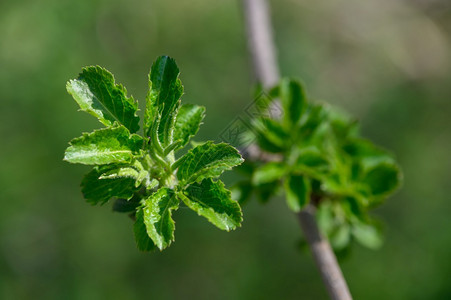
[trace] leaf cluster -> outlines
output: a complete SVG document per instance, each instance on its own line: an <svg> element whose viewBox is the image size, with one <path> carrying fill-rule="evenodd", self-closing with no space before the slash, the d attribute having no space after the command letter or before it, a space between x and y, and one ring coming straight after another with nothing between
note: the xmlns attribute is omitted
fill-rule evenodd
<svg viewBox="0 0 451 300"><path fill-rule="evenodd" d="M250 133L256 141L261 149L280 159L269 163L247 162L239 168L247 173L250 179L239 183L233 188L240 202L247 201L254 192L263 203L276 193L284 191L288 207L295 212L300 212L309 202L318 207L318 218L321 228L329 237L334 247L339 250L346 248L353 239L373 249L381 244L380 225L369 216L369 211L383 202L385 198L396 190L400 183L401 172L392 155L368 140L361 137L359 133L358 122L328 105L308 101L303 87L299 81L285 78L269 92L270 99L280 99L269 104L275 106L280 105L281 117L276 120L263 115L253 120L253 129Z"/></svg>
<svg viewBox="0 0 451 300"><path fill-rule="evenodd" d="M71 80L67 83L67 91L71 94L82 110L96 117L105 127L72 139L63 159L69 162L95 166L83 179L81 185L84 198L91 204L103 204L114 198L113 210L120 212L131 213L135 220L134 231L138 249L143 250L164 249L174 241L175 224L172 215L182 203L202 216L219 228L228 231L240 226L242 219L242 213L239 204L231 199L231 193L218 178L225 171L242 163L242 158L236 149L225 143L216 144L209 142L198 145L177 158L177 153L187 145L191 137L197 133L205 114L205 107L189 104L181 104L183 86L179 78L179 70L174 60L166 56L160 56L152 65L149 76L149 85L144 116L143 134L138 134L139 127L138 104L133 97L127 95L125 87L116 83L112 73L98 66L85 67L77 79Z"/></svg>

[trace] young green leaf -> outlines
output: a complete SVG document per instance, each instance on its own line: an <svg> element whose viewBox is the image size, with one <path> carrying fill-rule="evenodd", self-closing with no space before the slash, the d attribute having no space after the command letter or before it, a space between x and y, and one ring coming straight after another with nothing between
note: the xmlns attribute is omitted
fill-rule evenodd
<svg viewBox="0 0 451 300"><path fill-rule="evenodd" d="M142 196L138 194L134 194L132 198L128 200L123 198L120 198L116 199L113 205L113 211L118 212L128 213L135 212L140 205L141 197Z"/></svg>
<svg viewBox="0 0 451 300"><path fill-rule="evenodd" d="M339 226L332 232L331 233L329 238L332 246L334 250L341 250L347 247L349 244L351 240L351 227L348 223L344 223Z"/></svg>
<svg viewBox="0 0 451 300"><path fill-rule="evenodd" d="M283 108L284 108L284 117L288 125L292 126L298 123L305 109L306 105L306 99L302 85L298 81L291 79L286 78L281 80L280 85L280 96Z"/></svg>
<svg viewBox="0 0 451 300"><path fill-rule="evenodd" d="M260 118L253 120L253 124L256 138L259 145L263 150L274 153L282 152L286 149L288 142L290 138L290 134L286 132L282 125L275 120L267 118Z"/></svg>
<svg viewBox="0 0 451 300"><path fill-rule="evenodd" d="M375 224L365 224L360 222L356 222L352 224L352 234L355 239L360 243L365 246L372 249L377 249L382 246L383 242L382 230Z"/></svg>
<svg viewBox="0 0 451 300"><path fill-rule="evenodd" d="M354 119L349 116L349 115L337 108L329 106L328 109L328 119L332 130L335 136L338 140L345 140L349 138L353 138L357 136L359 131L358 121Z"/></svg>
<svg viewBox="0 0 451 300"><path fill-rule="evenodd" d="M138 156L144 140L139 136L134 134L130 135L129 131L124 126L119 127L100 129L90 133L84 133L82 137L76 138L71 141L69 146L66 150L64 160L65 160L71 163L79 163L89 165L98 165L116 163L129 163L134 157Z"/></svg>
<svg viewBox="0 0 451 300"><path fill-rule="evenodd" d="M285 164L281 162L270 162L256 169L252 177L252 183L255 185L260 185L273 182L281 179L288 171L288 170Z"/></svg>
<svg viewBox="0 0 451 300"><path fill-rule="evenodd" d="M179 193L179 196L184 203L191 209L197 212L201 216L205 217L212 223L220 229L229 231L239 227L242 221L242 213L239 205L236 201L232 200L230 191L226 189L221 181L214 181L211 179L206 179L199 183L194 183L188 186L183 193Z"/></svg>
<svg viewBox="0 0 451 300"><path fill-rule="evenodd" d="M362 205L362 201L359 201L356 197L344 196L346 197L342 197L338 200L340 201L340 206L345 214L347 219L354 221L355 220L363 220L367 218L367 214Z"/></svg>
<svg viewBox="0 0 451 300"><path fill-rule="evenodd" d="M116 83L113 75L105 69L98 66L84 67L78 79L70 80L67 84L67 91L71 94L82 110L98 118L100 122L107 126L111 126L116 122L125 126L132 134L139 130L139 118L136 114L138 106L133 97L127 97L126 89L121 85Z"/></svg>
<svg viewBox="0 0 451 300"><path fill-rule="evenodd" d="M163 146L167 146L172 142L175 119L176 119L178 107L180 103L179 100L183 93L183 87L179 77L179 70L174 60L166 56L160 56L153 64L149 76L149 90L146 99L145 124L145 134L149 137L153 136L149 131L154 120L155 120L157 113L161 113L161 118L158 130L158 136L160 141Z"/></svg>
<svg viewBox="0 0 451 300"><path fill-rule="evenodd" d="M111 170L102 174L99 178L100 179L108 179L129 178L137 179L139 175L139 173L136 169L129 167L119 167L119 168Z"/></svg>
<svg viewBox="0 0 451 300"><path fill-rule="evenodd" d="M293 166L293 172L310 176L313 178L320 179L330 171L330 164L327 158L321 152L316 149L312 148L308 148L300 151L298 159L295 162Z"/></svg>
<svg viewBox="0 0 451 300"><path fill-rule="evenodd" d="M194 182L199 182L206 178L212 178L217 177L225 171L240 164L244 161L241 156L235 148L225 143L213 144L211 141L198 146L192 149L175 163L178 165L177 177L183 185Z"/></svg>
<svg viewBox="0 0 451 300"><path fill-rule="evenodd" d="M185 104L180 107L176 120L175 124L174 133L174 141L181 140L179 148L185 146L188 142L191 137L195 135L198 131L202 121L205 115L205 107L189 104Z"/></svg>
<svg viewBox="0 0 451 300"><path fill-rule="evenodd" d="M205 107L193 105L185 105L179 108L183 91L183 87L179 78L179 70L174 60L166 56L160 56L151 67L144 123L144 138L134 133L138 130L137 104L133 99L127 97L125 88L115 83L113 75L100 67L85 67L79 78L68 82L67 89L83 110L95 116L107 127L90 133L84 133L81 137L73 139L66 150L64 160L73 163L95 165L94 169L84 177L82 184L82 191L87 201L93 204L102 204L115 197L113 211L128 213L136 217L134 232L138 248L144 251L167 248L174 240L175 223L172 217L172 212L178 209L181 196L195 210L219 227L228 230L239 226L241 219L241 211L238 203L231 200L230 193L221 182L206 181L199 184L203 179L218 176L224 171L241 163L242 159L237 150L226 144L215 145L211 142L197 145L176 162L174 152L187 144L190 138L196 134L205 114ZM196 188L204 191L202 195L192 193ZM193 197L188 198L183 193Z"/></svg>
<svg viewBox="0 0 451 300"><path fill-rule="evenodd" d="M81 185L83 195L86 200L93 205L98 204L103 204L113 197L130 199L137 190L135 186L135 179L127 177L99 179L102 175L118 167L114 165L107 165L105 166L97 166L93 168L93 170L84 176Z"/></svg>
<svg viewBox="0 0 451 300"><path fill-rule="evenodd" d="M310 102L306 105L307 107L305 113L305 118L302 124L300 131L304 139L312 137L314 132L320 127L320 125L324 123L327 117L327 111L324 105L312 103Z"/></svg>
<svg viewBox="0 0 451 300"><path fill-rule="evenodd" d="M288 207L295 212L300 212L302 208L308 204L310 200L310 184L308 180L305 176L292 174L287 177L285 182L286 198Z"/></svg>
<svg viewBox="0 0 451 300"><path fill-rule="evenodd" d="M133 166L134 167L128 166L123 166L106 172L99 177L99 179L112 179L127 178L131 178L135 180L135 187L139 187L141 185L145 178L148 178L149 174L149 172L143 169L138 169Z"/></svg>
<svg viewBox="0 0 451 300"><path fill-rule="evenodd" d="M317 206L320 226L337 248L346 249L352 236L367 246L372 247L379 243L374 228L370 225L364 230L353 223L367 221L368 211L380 203L399 186L401 173L392 156L384 150L359 136L358 122L340 111L324 103L307 102L302 85L297 81L290 79L282 79L278 85L269 91L270 96L280 99L283 110L281 118L271 119L259 116L250 121L253 127L246 136L252 136L263 152L260 156L263 161L256 160L247 174L252 184L253 193L263 202L276 193L283 178L288 207L298 213L312 198ZM237 198L243 194L238 184ZM278 154L276 156L264 152ZM248 183L249 179L241 184ZM256 167L263 162L262 166Z"/></svg>
<svg viewBox="0 0 451 300"><path fill-rule="evenodd" d="M170 245L174 238L175 223L172 218L172 211L178 209L179 201L176 197L173 190L166 188L160 188L159 190L146 199L142 209L144 213L144 223L146 226L147 232L149 236L160 250L162 250Z"/></svg>
<svg viewBox="0 0 451 300"><path fill-rule="evenodd" d="M315 149L311 148L310 149L306 149L302 150L299 154L299 158L297 159L296 164L300 168L306 167L311 168L327 169L329 167L329 163L326 157L322 153Z"/></svg>
<svg viewBox="0 0 451 300"><path fill-rule="evenodd" d="M139 208L136 213L136 219L134 225L134 229L133 227L135 239L137 246L140 251L151 251L156 249L156 246L150 238L147 232L147 230L146 226L144 222L144 213L142 209L143 208Z"/></svg>
<svg viewBox="0 0 451 300"><path fill-rule="evenodd" d="M355 158L359 159L377 157L383 156L387 156L387 153L383 150L372 143L371 141L359 138L353 138L355 139L350 139L346 141L342 148L348 154Z"/></svg>
<svg viewBox="0 0 451 300"><path fill-rule="evenodd" d="M372 194L377 196L387 194L392 192L396 189L399 184L400 178L400 173L398 168L395 164L387 163L383 163L376 165L373 169L369 170L365 177L364 176L363 182L367 184L370 187Z"/></svg>

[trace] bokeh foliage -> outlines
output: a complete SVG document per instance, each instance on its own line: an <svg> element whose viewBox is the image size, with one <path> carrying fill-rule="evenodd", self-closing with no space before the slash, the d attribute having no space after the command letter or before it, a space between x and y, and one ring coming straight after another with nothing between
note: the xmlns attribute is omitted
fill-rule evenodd
<svg viewBox="0 0 451 300"><path fill-rule="evenodd" d="M106 208L93 209L83 201L78 182L88 168L69 166L61 160L67 141L78 134L99 127L96 121L75 111L76 105L66 93L64 83L86 65L101 65L118 75L117 80L128 87L128 93L141 100L145 98L146 74L153 58L164 53L177 58L188 102L206 106L209 112L199 133L203 139L214 139L252 99L249 92L252 83L239 1L130 1L2 0L0 4L0 110L2 142L0 149L2 159L0 177L0 299L125 299L136 298L175 299L267 299L282 298L326 299L326 294L308 253L300 254L296 247L300 234L296 220L281 201L273 201L264 207L251 203L244 208L245 220L241 229L227 234L207 225L193 213L181 210L177 212L178 243L161 254L139 254L133 244L132 221L120 217L114 218ZM451 9L448 1L352 1L303 1L271 1L280 62L284 75L302 78L309 89L307 94L343 107L361 120L363 135L395 153L404 170L404 189L374 213L386 222L386 243L378 252L355 247L351 256L341 264L356 299L447 299L451 297L449 282L451 276L449 198L451 140L449 134L451 109L450 64Z"/></svg>
<svg viewBox="0 0 451 300"><path fill-rule="evenodd" d="M317 220L321 230L336 251L349 252L352 241L356 241L364 246L375 249L381 247L383 235L378 222L371 217L370 212L384 202L386 198L399 187L402 179L402 173L392 154L374 144L360 135L358 121L328 104L312 102L305 93L302 83L295 79L283 78L277 85L268 91L267 112L279 111L280 116L273 118L266 116L258 116L251 120L250 130L243 135L244 143L253 140L264 153L259 155L273 155L272 161L257 158L249 159L240 167L249 178L237 183L233 188L239 202L246 203L254 193L259 201L265 203L275 195L284 195L288 207L294 212L298 213L310 203L317 208Z"/></svg>

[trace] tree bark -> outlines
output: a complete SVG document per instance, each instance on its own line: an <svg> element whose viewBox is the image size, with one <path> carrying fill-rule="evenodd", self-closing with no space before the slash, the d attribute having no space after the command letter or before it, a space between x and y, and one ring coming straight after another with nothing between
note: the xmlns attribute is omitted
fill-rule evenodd
<svg viewBox="0 0 451 300"><path fill-rule="evenodd" d="M276 56L276 51L273 40L269 9L266 0L243 0L244 15L246 26L248 45L253 65L254 75L259 82L267 89L272 87L279 81L280 77ZM336 300L348 300L352 299L348 287L333 251L327 239L323 237L319 229L315 216L315 206L309 205L298 214L301 227L312 252L315 261L327 290L331 299ZM256 145L252 145L250 153L252 157L264 157Z"/></svg>

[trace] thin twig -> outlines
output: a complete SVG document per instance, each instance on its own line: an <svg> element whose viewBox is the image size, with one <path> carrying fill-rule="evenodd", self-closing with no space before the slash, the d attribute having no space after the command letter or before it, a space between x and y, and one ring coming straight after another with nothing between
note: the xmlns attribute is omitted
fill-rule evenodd
<svg viewBox="0 0 451 300"><path fill-rule="evenodd" d="M254 74L265 88L269 88L273 86L278 82L280 77L275 50L274 44L272 40L272 28L270 18L269 10L266 2L259 0L243 0L246 26L248 46L251 54L251 58L253 62Z"/></svg>
<svg viewBox="0 0 451 300"><path fill-rule="evenodd" d="M255 78L262 84L264 88L270 88L276 84L280 77L272 34L272 28L268 6L265 0L243 0L245 21L247 28L247 37L249 49L252 59ZM313 256L327 290L332 300L348 300L352 299L351 295L341 270L335 256L327 239L322 236L318 227L315 216L315 206L309 205L298 214L301 227L312 252ZM253 147L248 148L249 153L252 158L260 158L265 157L255 144Z"/></svg>
<svg viewBox="0 0 451 300"><path fill-rule="evenodd" d="M308 243L309 243L313 256L317 266L320 271L323 281L327 289L331 299L338 300L347 300L352 298L338 263L329 243L321 234L318 227L315 216L315 208L313 205L309 205L298 214L301 227Z"/></svg>

